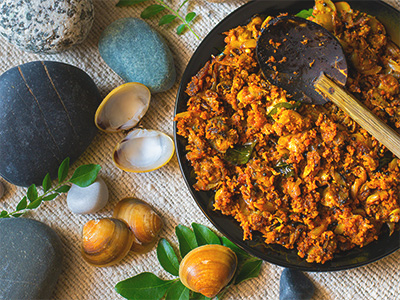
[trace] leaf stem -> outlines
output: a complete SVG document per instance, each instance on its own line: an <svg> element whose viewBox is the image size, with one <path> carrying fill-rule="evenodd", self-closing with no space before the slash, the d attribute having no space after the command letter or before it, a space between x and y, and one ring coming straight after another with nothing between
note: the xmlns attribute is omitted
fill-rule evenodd
<svg viewBox="0 0 400 300"><path fill-rule="evenodd" d="M185 24L190 31L194 34L196 38L200 40L200 37L193 31L191 27L186 20L179 15L179 11L185 3L187 3L188 0L185 0L178 9L177 11L171 8L161 0L154 0L158 3L165 8L171 12Z"/></svg>
<svg viewBox="0 0 400 300"><path fill-rule="evenodd" d="M43 200L43 198L52 193L56 191L59 187L68 183L69 183L69 180L64 180L63 182L59 183L53 188L50 189L32 202L37 201ZM5 218L16 215L17 214L24 214L30 210L32 210L28 208L28 209L26 208L22 210L16 210L10 213L6 213L8 214L2 217Z"/></svg>
<svg viewBox="0 0 400 300"><path fill-rule="evenodd" d="M179 7L177 10L178 13L182 7L189 1L187 0L183 1L183 2Z"/></svg>

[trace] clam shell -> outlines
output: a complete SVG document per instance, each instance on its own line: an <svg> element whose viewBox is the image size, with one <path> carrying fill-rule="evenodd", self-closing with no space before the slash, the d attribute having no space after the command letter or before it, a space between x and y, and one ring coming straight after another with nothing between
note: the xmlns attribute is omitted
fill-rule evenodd
<svg viewBox="0 0 400 300"><path fill-rule="evenodd" d="M238 262L236 254L230 248L220 245L205 245L194 249L187 254L180 263L179 272L179 276L181 281L186 287L207 297L212 298L218 294L230 281L234 277Z"/></svg>
<svg viewBox="0 0 400 300"><path fill-rule="evenodd" d="M111 218L103 218L105 219L90 220L84 225L82 235L83 235L82 242L82 255L85 261L92 265L101 267L108 266L115 264L122 260L128 253L132 245L134 238L133 234L126 223L122 220Z"/></svg>
<svg viewBox="0 0 400 300"><path fill-rule="evenodd" d="M113 155L113 160L116 166L125 171L139 173L152 171L162 167L172 158L175 148L174 144L171 138L165 134L156 130L134 129L122 140L115 147Z"/></svg>
<svg viewBox="0 0 400 300"><path fill-rule="evenodd" d="M149 204L141 200L133 198L125 198L118 203L114 209L113 217L124 220L132 231L135 237L131 250L137 253L144 253L151 249L154 244L158 240L158 236L163 226L163 223L161 218L152 208Z"/></svg>
<svg viewBox="0 0 400 300"><path fill-rule="evenodd" d="M150 102L151 94L148 88L144 84L133 82L129 82L118 87L111 91L104 99L97 109L95 116L95 125L101 130L107 132L116 132L133 128L147 112Z"/></svg>

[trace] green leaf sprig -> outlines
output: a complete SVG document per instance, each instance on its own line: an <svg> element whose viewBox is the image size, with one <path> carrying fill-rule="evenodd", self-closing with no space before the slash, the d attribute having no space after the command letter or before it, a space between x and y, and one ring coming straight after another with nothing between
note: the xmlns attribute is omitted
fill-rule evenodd
<svg viewBox="0 0 400 300"><path fill-rule="evenodd" d="M158 4L153 4L149 6L141 13L141 17L144 19L150 18L160 13L165 10L169 11L171 13L162 16L159 21L159 26L165 25L170 23L174 21L175 19L179 19L182 23L177 27L176 31L178 35L183 34L186 28L194 34L197 39L200 39L198 35L194 32L189 23L195 18L196 14L195 12L191 12L187 13L184 17L180 15L180 11L184 5L188 2L188 0L184 0L181 4L176 10L167 5L163 0L154 0ZM115 5L119 7L128 6L138 4L149 0L121 0Z"/></svg>
<svg viewBox="0 0 400 300"><path fill-rule="evenodd" d="M312 16L313 10L313 8L309 8L311 9L304 9L300 11L300 12L295 15L295 16L300 17L306 19Z"/></svg>
<svg viewBox="0 0 400 300"><path fill-rule="evenodd" d="M193 230L183 225L179 225L174 229L179 243L179 255L176 254L174 249L166 239L161 239L158 244L157 249L157 257L161 266L169 273L174 276L179 276L179 265L181 260L192 250L200 246L211 244L217 244L226 246L236 253L238 260L238 266L235 274L231 282L215 297L220 300L231 285L236 285L248 279L257 277L260 272L262 261L249 255L226 238L217 236L214 232L204 225L192 223ZM116 284L115 291L125 298L133 300L150 299L158 300L165 296L165 300L203 300L210 299L201 294L193 292L183 285L179 278L168 280L164 280L149 272L145 272L127 279Z"/></svg>
<svg viewBox="0 0 400 300"><path fill-rule="evenodd" d="M27 194L20 201L17 205L15 211L9 212L4 210L0 212L0 218L19 217L28 211L37 208L45 201L51 201L61 194L69 191L71 184L75 184L81 187L86 187L92 184L96 179L101 168L100 165L94 164L90 164L79 166L74 172L71 178L67 180L66 177L67 177L70 165L70 160L68 156L60 165L58 171L58 182L53 188L49 172L47 173L42 182L43 194L39 195L36 185L32 184L27 190Z"/></svg>

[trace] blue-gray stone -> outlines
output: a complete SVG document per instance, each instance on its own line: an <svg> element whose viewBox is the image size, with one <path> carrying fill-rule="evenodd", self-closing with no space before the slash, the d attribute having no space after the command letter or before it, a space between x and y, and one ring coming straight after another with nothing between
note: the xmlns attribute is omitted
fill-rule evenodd
<svg viewBox="0 0 400 300"><path fill-rule="evenodd" d="M94 114L101 101L101 96L93 80L82 70L73 66L59 62L37 61L18 66L7 71L0 76L0 176L11 183L19 186L40 185L47 172L53 178L57 177L58 167L66 157L70 157L71 164L80 156L89 145L97 132L94 122Z"/></svg>
<svg viewBox="0 0 400 300"><path fill-rule="evenodd" d="M94 19L94 9L92 0L4 0L0 2L0 34L4 37L12 44L26 51L37 53L55 53L63 51L75 44L81 43L88 35Z"/></svg>
<svg viewBox="0 0 400 300"><path fill-rule="evenodd" d="M152 93L162 92L167 90L172 87L176 79L176 72L171 51L163 38L144 21L136 18L123 18L114 22L105 29L100 38L99 43L99 51L101 56L111 69L115 72L126 82L139 82L147 86Z"/></svg>
<svg viewBox="0 0 400 300"><path fill-rule="evenodd" d="M8 300L17 299L49 299L51 297L59 276L62 270L63 250L62 242L53 229L41 222L24 218L13 218L9 219L0 219L0 299Z"/></svg>
<svg viewBox="0 0 400 300"><path fill-rule="evenodd" d="M4 186L2 182L0 182L0 199L3 197L4 193Z"/></svg>
<svg viewBox="0 0 400 300"><path fill-rule="evenodd" d="M279 300L308 300L312 298L315 289L313 284L310 279L299 270L291 269L283 269L280 280L280 293Z"/></svg>

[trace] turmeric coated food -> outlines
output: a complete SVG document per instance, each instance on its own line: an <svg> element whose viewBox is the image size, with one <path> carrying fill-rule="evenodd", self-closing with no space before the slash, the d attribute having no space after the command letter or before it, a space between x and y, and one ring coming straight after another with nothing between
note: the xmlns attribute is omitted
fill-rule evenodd
<svg viewBox="0 0 400 300"><path fill-rule="evenodd" d="M334 258L335 253L348 250L356 246L362 247L377 239L386 226L390 234L397 229L400 217L400 160L332 103L318 106L297 103L282 90L265 80L259 68L255 53L256 42L261 29L271 18L264 20L256 15L246 26L239 26L226 33L226 48L220 55L211 58L192 80L187 87L186 93L190 96L186 111L176 115L178 134L188 139L186 157L193 167L196 177L195 189L204 191L211 190L215 191L214 209L237 220L244 231L244 239L252 239L252 231L260 231L268 244L279 244L289 249L297 249L298 255L310 262L323 263ZM400 126L400 97L399 90L400 68L400 50L387 35L384 27L376 18L352 9L346 2L333 3L328 0L316 0L312 15L309 19L322 25L336 36L342 45L349 63L349 75L346 88L378 116L399 132Z"/></svg>

